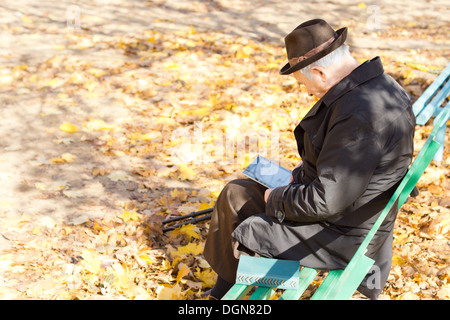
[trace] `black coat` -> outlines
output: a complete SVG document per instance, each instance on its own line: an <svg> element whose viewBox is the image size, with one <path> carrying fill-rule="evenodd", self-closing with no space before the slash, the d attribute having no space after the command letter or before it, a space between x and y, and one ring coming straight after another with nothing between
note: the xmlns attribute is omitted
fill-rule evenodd
<svg viewBox="0 0 450 320"><path fill-rule="evenodd" d="M247 247L266 257L300 260L301 265L321 269L341 269L345 267L387 203L409 167L413 154L413 144L415 120L411 107L411 99L396 81L384 72L380 58L376 57L360 66L328 91L312 108L295 129L294 133L303 165L292 173L295 180L291 185L274 188L267 201L265 213L250 217L241 223L233 233L234 238ZM366 254L375 260L373 271L381 271L370 279L372 290L359 289L371 298L376 298L387 280L391 264L392 252L392 232L397 210L392 210L373 239Z"/></svg>

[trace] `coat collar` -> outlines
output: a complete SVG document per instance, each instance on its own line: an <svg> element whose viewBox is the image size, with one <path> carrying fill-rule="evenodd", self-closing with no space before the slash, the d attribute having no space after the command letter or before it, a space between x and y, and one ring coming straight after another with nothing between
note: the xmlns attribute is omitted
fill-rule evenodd
<svg viewBox="0 0 450 320"><path fill-rule="evenodd" d="M322 106L329 106L335 101L359 85L371 79L383 74L384 70L381 61L380 57L377 56L371 60L365 62L359 66L348 75L344 78L338 83L328 90L326 94L319 100L316 103L307 114L304 118L305 119L315 115Z"/></svg>

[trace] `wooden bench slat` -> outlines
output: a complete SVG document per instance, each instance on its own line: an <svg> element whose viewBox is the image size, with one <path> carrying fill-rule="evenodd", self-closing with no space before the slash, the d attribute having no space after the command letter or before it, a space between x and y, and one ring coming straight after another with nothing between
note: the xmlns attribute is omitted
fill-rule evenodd
<svg viewBox="0 0 450 320"><path fill-rule="evenodd" d="M440 107L449 94L450 92L450 79L439 91L433 99L425 106L423 108L417 115L416 118L416 124L421 125L425 125L432 116L436 114L437 110L438 111L443 108Z"/></svg>
<svg viewBox="0 0 450 320"><path fill-rule="evenodd" d="M255 291L250 297L249 300L267 300L273 295L274 291L272 288L268 287L258 287Z"/></svg>
<svg viewBox="0 0 450 320"><path fill-rule="evenodd" d="M343 271L345 270L331 270L310 300L346 300L350 298L359 286L373 265L375 261L363 255L354 266L350 266L351 270Z"/></svg>
<svg viewBox="0 0 450 320"><path fill-rule="evenodd" d="M318 272L318 271L312 268L305 267L304 266L300 272L299 277L300 279L298 287L296 290L285 290L284 292L279 299L280 300L298 300L314 279Z"/></svg>
<svg viewBox="0 0 450 320"><path fill-rule="evenodd" d="M414 103L412 106L413 111L416 116L420 113L429 101L433 95L437 92L446 79L450 76L450 62L446 67L433 82L422 94Z"/></svg>
<svg viewBox="0 0 450 320"><path fill-rule="evenodd" d="M225 295L222 299L223 300L239 300L243 299L252 288L254 286L248 286L240 284L235 284Z"/></svg>

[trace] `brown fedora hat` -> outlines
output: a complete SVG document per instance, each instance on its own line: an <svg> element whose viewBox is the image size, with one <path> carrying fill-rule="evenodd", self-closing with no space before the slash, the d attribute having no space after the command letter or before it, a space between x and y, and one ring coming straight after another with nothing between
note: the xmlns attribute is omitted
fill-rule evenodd
<svg viewBox="0 0 450 320"><path fill-rule="evenodd" d="M316 61L335 50L345 42L347 34L347 28L345 27L336 31L325 21L321 19L314 19L301 24L285 37L285 42L287 54L289 62L280 71L280 75L287 75L299 70Z"/></svg>

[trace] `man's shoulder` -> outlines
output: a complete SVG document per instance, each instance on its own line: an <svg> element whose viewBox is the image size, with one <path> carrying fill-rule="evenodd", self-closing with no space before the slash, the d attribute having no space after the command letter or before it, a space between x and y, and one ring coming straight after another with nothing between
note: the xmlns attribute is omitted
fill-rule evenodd
<svg viewBox="0 0 450 320"><path fill-rule="evenodd" d="M405 107L411 104L411 97L391 75L384 73L365 82L360 84L349 91L338 100L342 100L347 103L359 105L378 105L383 107L387 106L394 107Z"/></svg>
<svg viewBox="0 0 450 320"><path fill-rule="evenodd" d="M386 123L391 122L400 116L403 112L408 112L408 108L411 109L411 98L406 92L390 75L383 73L383 74L357 86L335 101L330 107L335 117L341 118L356 117L362 119L373 126L376 123Z"/></svg>

